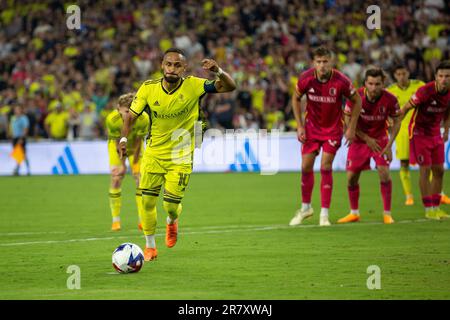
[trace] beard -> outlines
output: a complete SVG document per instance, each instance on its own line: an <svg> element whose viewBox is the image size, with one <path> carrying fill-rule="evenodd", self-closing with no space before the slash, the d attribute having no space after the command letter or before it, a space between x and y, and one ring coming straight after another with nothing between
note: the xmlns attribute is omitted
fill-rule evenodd
<svg viewBox="0 0 450 320"><path fill-rule="evenodd" d="M178 76L172 75L168 76L164 75L164 78L166 82L171 83L175 83L179 81L180 77Z"/></svg>

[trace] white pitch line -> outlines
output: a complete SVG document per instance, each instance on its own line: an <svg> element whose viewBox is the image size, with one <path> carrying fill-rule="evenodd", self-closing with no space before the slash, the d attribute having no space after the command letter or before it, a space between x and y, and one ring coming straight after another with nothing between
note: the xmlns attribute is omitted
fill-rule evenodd
<svg viewBox="0 0 450 320"><path fill-rule="evenodd" d="M377 225L384 224L381 222L368 222L364 223L341 224L334 224L328 227L322 227L318 225L302 225L294 227L286 225L281 225L261 226L248 228L244 226L237 228L230 228L230 225L227 230L192 231L180 232L180 235L207 234L219 234L240 232L257 231L277 230L286 229L291 229L291 230L307 228L319 228L326 229L336 227L362 226ZM48 244L70 243L79 242L97 241L119 239L126 239L138 237L142 237L142 234L136 234L134 235L113 236L107 237L99 237L75 239L59 240L38 241L7 243L0 244L0 247L18 246L25 245ZM431 222L430 220L424 219L419 219L415 220L403 220L396 223L405 224L416 223ZM163 233L158 233L154 236L161 237L166 235Z"/></svg>
<svg viewBox="0 0 450 320"><path fill-rule="evenodd" d="M55 231L53 232L24 232L6 233L0 233L0 236L17 236L34 235L51 234L64 234L67 232L61 231Z"/></svg>

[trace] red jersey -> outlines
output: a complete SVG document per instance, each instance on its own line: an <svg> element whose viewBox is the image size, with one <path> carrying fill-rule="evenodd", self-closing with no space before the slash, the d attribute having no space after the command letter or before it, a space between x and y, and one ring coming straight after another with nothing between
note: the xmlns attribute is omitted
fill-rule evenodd
<svg viewBox="0 0 450 320"><path fill-rule="evenodd" d="M302 73L299 77L296 88L297 92L301 95L306 94L307 98L307 102L305 120L305 129L307 139L327 140L330 139L341 139L343 134L343 98L349 98L356 93L351 81L347 77L337 70L333 69L329 80L325 82L320 82L316 75L315 69L311 68Z"/></svg>
<svg viewBox="0 0 450 320"><path fill-rule="evenodd" d="M429 136L440 136L441 134L440 128L442 120L443 120L450 106L450 91L443 93L439 93L437 90L435 81L432 81L419 88L409 101L415 108L409 126L410 138L414 135Z"/></svg>
<svg viewBox="0 0 450 320"><path fill-rule="evenodd" d="M367 96L365 87L362 87L357 89L362 101L362 106L360 115L357 124L357 128L372 138L379 140L380 139L388 136L388 117L392 118L399 116L400 108L397 98L392 94L386 90L382 90L381 94L376 101L370 102ZM351 102L347 101L344 112L347 114L351 114L352 106ZM362 142L361 138L356 137L355 141Z"/></svg>

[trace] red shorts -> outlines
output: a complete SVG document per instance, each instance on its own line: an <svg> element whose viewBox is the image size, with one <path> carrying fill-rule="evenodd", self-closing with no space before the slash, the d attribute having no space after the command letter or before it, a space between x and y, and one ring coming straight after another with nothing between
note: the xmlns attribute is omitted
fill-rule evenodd
<svg viewBox="0 0 450 320"><path fill-rule="evenodd" d="M444 143L442 136L425 136L415 135L410 141L410 160L411 164L419 164L419 166L439 165L443 164L445 160Z"/></svg>
<svg viewBox="0 0 450 320"><path fill-rule="evenodd" d="M358 172L371 169L370 164L370 159L373 158L377 166L385 166L389 167L390 163L385 159L385 157L371 150L367 144L363 142L355 141L350 145L347 156L346 171ZM377 143L382 149L387 145L388 141L387 137L376 141Z"/></svg>
<svg viewBox="0 0 450 320"><path fill-rule="evenodd" d="M341 145L342 137L335 137L337 138L321 140L311 139L307 139L305 143L302 146L302 150L301 148L302 155L313 153L319 153L321 148L323 149L323 152L329 153L335 155Z"/></svg>

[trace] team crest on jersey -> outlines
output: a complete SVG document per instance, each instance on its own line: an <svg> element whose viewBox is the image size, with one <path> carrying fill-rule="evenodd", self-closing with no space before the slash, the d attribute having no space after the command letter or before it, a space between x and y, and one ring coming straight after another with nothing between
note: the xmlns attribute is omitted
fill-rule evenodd
<svg viewBox="0 0 450 320"><path fill-rule="evenodd" d="M154 106L160 106L160 105L159 101L155 101L154 104Z"/></svg>
<svg viewBox="0 0 450 320"><path fill-rule="evenodd" d="M424 161L424 157L421 153L419 156L418 154L417 160L419 164L422 164Z"/></svg>
<svg viewBox="0 0 450 320"><path fill-rule="evenodd" d="M337 91L336 88L332 87L329 89L329 94L332 96L336 96Z"/></svg>
<svg viewBox="0 0 450 320"><path fill-rule="evenodd" d="M386 107L385 106L381 106L380 108L380 112L381 114L385 114L386 110Z"/></svg>

